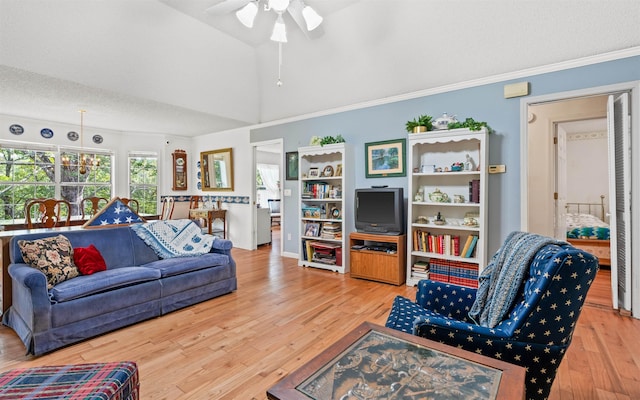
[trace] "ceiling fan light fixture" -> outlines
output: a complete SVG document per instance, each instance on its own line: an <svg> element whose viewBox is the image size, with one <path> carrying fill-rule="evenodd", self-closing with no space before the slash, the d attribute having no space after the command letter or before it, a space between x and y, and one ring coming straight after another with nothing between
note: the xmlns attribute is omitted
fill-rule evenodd
<svg viewBox="0 0 640 400"><path fill-rule="evenodd" d="M258 11L258 7L256 2L252 1L236 12L236 16L240 22L248 28L252 28Z"/></svg>
<svg viewBox="0 0 640 400"><path fill-rule="evenodd" d="M279 13L272 32L270 39L277 42L282 43L287 43L286 27L283 20L282 16L283 15Z"/></svg>
<svg viewBox="0 0 640 400"><path fill-rule="evenodd" d="M322 23L323 19L314 9L307 5L306 4L302 11L302 14L307 26L308 31L311 31L315 29Z"/></svg>
<svg viewBox="0 0 640 400"><path fill-rule="evenodd" d="M288 8L290 1L288 0L269 0L268 3L268 8L272 9L279 13L283 12Z"/></svg>

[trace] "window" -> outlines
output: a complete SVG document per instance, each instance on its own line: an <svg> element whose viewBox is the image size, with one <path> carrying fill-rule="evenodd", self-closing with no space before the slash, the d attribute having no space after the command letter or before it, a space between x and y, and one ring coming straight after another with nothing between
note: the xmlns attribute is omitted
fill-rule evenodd
<svg viewBox="0 0 640 400"><path fill-rule="evenodd" d="M79 206L82 198L95 196L110 199L112 187L112 158L110 154L90 153L83 153L68 151L61 152L61 164L60 193L59 197L70 202L72 209L72 215L82 215ZM82 167L79 165L80 155L85 159L85 170L83 174Z"/></svg>
<svg viewBox="0 0 640 400"><path fill-rule="evenodd" d="M142 214L149 214L154 215L158 213L158 182L157 178L158 162L158 158L156 153L131 153L129 156L129 169L130 173L129 178L129 189L130 197L137 200L139 204L139 212Z"/></svg>
<svg viewBox="0 0 640 400"><path fill-rule="evenodd" d="M0 219L2 223L7 224L24 221L25 215L24 211L26 203L29 199L55 197L56 187L55 180L55 152L47 149L17 149L1 147L0 152Z"/></svg>
<svg viewBox="0 0 640 400"><path fill-rule="evenodd" d="M64 150L60 151L57 147L30 145L25 144L9 147L4 145L0 146L0 221L4 224L23 223L25 218L25 206L28 200L34 198L62 198L72 203L72 217L80 215L78 205L83 197L96 195L107 198L111 198L112 178L112 156L106 153L84 154L92 160L99 160L99 165L92 165L85 174L80 174L78 170L79 153L75 151ZM68 160L64 167L59 160Z"/></svg>

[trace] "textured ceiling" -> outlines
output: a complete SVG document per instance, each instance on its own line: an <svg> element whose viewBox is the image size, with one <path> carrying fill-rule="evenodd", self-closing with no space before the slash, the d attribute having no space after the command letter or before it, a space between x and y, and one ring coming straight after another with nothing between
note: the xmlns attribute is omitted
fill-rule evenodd
<svg viewBox="0 0 640 400"><path fill-rule="evenodd" d="M132 132L146 132L192 136L332 109L480 78L640 46L640 8L637 0L596 1L576 0L482 0L306 0L324 16L322 36L309 38L287 18L289 42L283 46L282 88L276 87L278 60L277 44L265 39L269 35L270 16L261 11L253 31L241 25L232 14L216 16L204 12L221 0L0 0L0 113L77 124L77 108L87 108L87 126Z"/></svg>

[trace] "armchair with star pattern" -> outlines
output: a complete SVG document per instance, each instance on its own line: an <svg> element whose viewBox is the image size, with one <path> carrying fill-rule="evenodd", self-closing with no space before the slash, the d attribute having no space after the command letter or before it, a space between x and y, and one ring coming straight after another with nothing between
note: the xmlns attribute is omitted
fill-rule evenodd
<svg viewBox="0 0 640 400"><path fill-rule="evenodd" d="M490 328L476 324L468 315L475 300L476 290L452 284L425 280L419 282L415 302L400 296L395 298L386 326L524 367L526 368L526 399L547 399L560 363L567 350L587 293L599 268L595 257L567 244L550 244L543 247L536 253L525 274L519 292L508 313L496 327Z"/></svg>

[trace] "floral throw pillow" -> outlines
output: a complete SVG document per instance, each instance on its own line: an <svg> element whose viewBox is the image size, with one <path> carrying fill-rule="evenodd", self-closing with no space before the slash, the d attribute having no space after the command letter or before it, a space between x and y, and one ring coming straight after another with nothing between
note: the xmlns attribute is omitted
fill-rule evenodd
<svg viewBox="0 0 640 400"><path fill-rule="evenodd" d="M23 258L27 264L42 271L46 276L48 285L48 289L61 282L78 276L79 272L73 261L73 249L68 239L62 235L34 240L19 240L18 242Z"/></svg>

